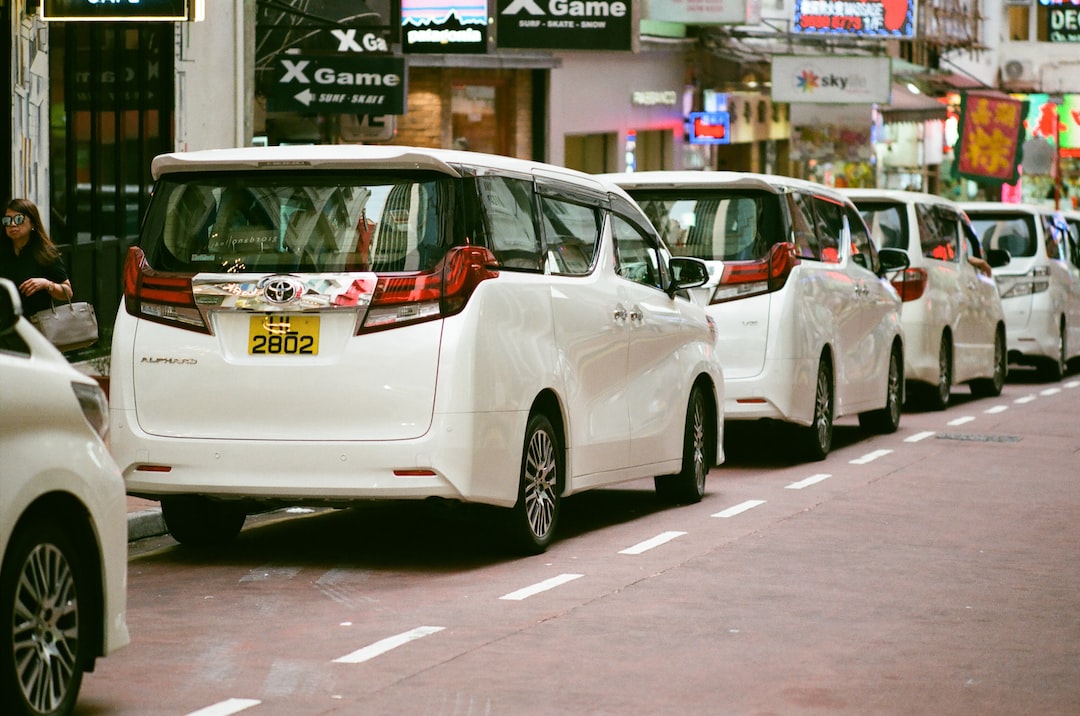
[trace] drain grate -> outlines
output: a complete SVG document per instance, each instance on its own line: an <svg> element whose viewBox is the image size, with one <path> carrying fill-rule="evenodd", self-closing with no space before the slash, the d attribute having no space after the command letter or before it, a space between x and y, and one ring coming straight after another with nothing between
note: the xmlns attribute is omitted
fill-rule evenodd
<svg viewBox="0 0 1080 716"><path fill-rule="evenodd" d="M951 433L941 433L934 435L936 439L981 442L1017 443L1023 439L1019 436L1003 435L984 435Z"/></svg>

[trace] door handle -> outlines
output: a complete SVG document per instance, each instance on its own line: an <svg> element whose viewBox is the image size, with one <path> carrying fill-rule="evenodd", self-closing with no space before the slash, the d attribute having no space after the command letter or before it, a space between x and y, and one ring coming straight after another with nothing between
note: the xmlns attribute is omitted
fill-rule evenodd
<svg viewBox="0 0 1080 716"><path fill-rule="evenodd" d="M614 318L617 323L621 323L625 321L628 315L626 310L621 304L616 306L613 315Z"/></svg>

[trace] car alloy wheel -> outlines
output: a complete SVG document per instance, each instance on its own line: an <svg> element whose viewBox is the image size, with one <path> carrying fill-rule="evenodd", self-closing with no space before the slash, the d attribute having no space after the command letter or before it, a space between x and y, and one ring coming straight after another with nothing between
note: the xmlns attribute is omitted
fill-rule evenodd
<svg viewBox="0 0 1080 716"><path fill-rule="evenodd" d="M84 629L89 593L85 591L79 554L71 540L56 525L34 525L15 537L8 566L15 566L3 579L0 607L3 611L6 632L0 646L5 651L0 658L0 701L17 707L19 712L48 715L68 713L73 706L81 685L87 646Z"/></svg>

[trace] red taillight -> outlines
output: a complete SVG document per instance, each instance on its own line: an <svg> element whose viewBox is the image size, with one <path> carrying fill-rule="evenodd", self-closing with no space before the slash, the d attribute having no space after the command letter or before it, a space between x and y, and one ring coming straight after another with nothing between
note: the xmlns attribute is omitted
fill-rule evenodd
<svg viewBox="0 0 1080 716"><path fill-rule="evenodd" d="M925 291L927 284L928 274L925 268L913 267L897 273L890 281L903 302L915 300L921 297Z"/></svg>
<svg viewBox="0 0 1080 716"><path fill-rule="evenodd" d="M488 249L477 246L452 247L440 263L429 272L407 275L380 276L364 321L358 332L367 332L454 315L462 310L476 287L481 281L498 276L496 258Z"/></svg>
<svg viewBox="0 0 1080 716"><path fill-rule="evenodd" d="M793 244L789 242L782 242L773 245L768 255L763 259L748 261L731 261L725 262L720 282L713 295L711 303L718 303L776 291L783 287L793 268L801 262Z"/></svg>
<svg viewBox="0 0 1080 716"><path fill-rule="evenodd" d="M144 252L139 247L131 247L125 261L123 276L125 307L128 313L136 317L207 333L208 329L196 305L191 280L193 274L160 272L151 268L146 260Z"/></svg>

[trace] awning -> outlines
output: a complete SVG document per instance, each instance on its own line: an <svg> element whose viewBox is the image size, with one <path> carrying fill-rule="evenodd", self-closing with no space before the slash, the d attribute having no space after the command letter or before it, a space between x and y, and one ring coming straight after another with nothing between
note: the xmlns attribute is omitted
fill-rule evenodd
<svg viewBox="0 0 1080 716"><path fill-rule="evenodd" d="M947 116L947 109L945 104L936 98L913 92L907 88L905 83L894 82L892 87L890 104L878 106L884 122L888 123L911 122L918 122L938 120L945 120Z"/></svg>

